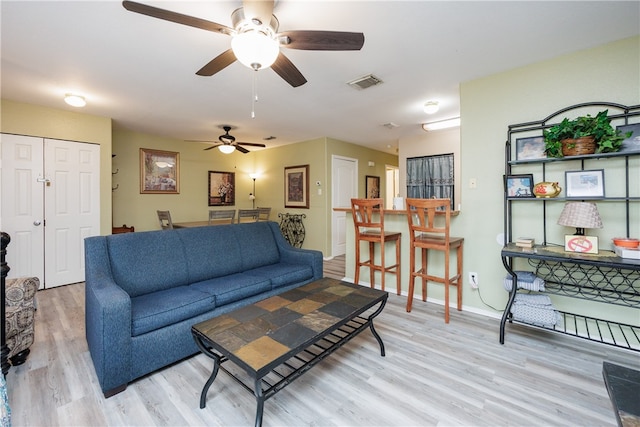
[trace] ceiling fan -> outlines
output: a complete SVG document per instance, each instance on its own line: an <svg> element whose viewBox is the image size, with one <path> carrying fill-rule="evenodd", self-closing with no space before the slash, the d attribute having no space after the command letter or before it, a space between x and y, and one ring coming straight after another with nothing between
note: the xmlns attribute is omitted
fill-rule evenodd
<svg viewBox="0 0 640 427"><path fill-rule="evenodd" d="M213 144L216 144L206 148L203 150L210 150L216 147L222 152L226 154L230 154L236 149L241 152L246 154L250 151L242 146L266 147L266 145L260 143L238 142L235 137L229 134L232 127L228 125L224 125L220 127L225 130L225 135L220 135L218 139L220 141ZM213 142L211 141L194 141L192 140L188 142Z"/></svg>
<svg viewBox="0 0 640 427"><path fill-rule="evenodd" d="M279 21L273 14L274 0L243 0L243 7L236 9L231 16L233 28L210 21L131 1L123 1L124 8L130 11L173 22L231 36L231 48L216 57L195 73L202 76L212 76L237 60L255 71L270 67L294 88L308 82L297 68L280 50L280 46L292 49L336 51L360 50L364 43L364 33L351 32L304 30L297 30L278 32Z"/></svg>

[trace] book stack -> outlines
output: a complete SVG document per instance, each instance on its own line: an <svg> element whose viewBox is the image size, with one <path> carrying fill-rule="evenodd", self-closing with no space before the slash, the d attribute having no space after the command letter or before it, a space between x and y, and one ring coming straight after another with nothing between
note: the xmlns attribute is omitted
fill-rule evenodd
<svg viewBox="0 0 640 427"><path fill-rule="evenodd" d="M515 239L515 243L517 247L528 248L533 248L534 244L534 238L522 237Z"/></svg>

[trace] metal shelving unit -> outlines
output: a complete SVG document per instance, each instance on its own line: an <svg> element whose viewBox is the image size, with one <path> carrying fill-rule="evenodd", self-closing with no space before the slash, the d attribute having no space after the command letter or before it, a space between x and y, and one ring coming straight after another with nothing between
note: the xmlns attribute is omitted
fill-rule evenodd
<svg viewBox="0 0 640 427"><path fill-rule="evenodd" d="M637 310L640 320L640 260L625 259L615 256L594 257L587 255L558 251L548 240L547 208L549 203L562 203L568 199L561 197L551 199L508 197L505 187L504 208L504 232L505 240L501 255L503 265L512 278L513 284L500 325L500 342L504 344L506 325L512 323L524 324L618 347L640 352L640 324L632 325L586 315L557 310L561 320L556 326L545 326L514 319L511 309L519 291L514 265L515 259L525 259L530 269L545 282L545 293L621 306ZM512 160L512 143L518 135L536 133L542 135L543 130L553 125L559 116L565 113L584 108L607 108L615 113L608 115L619 124L637 123L629 120L640 115L640 105L630 107L611 103L584 103L565 108L540 121L518 124L509 126L505 152L505 176L512 175L513 171L528 171L537 167L542 173L542 181L547 180L547 166L568 160L579 161L581 170L587 169L591 161L604 158L611 159L622 164L625 172L625 183L620 196L598 198L598 202L617 203L624 207L627 236L630 232L631 205L640 202L640 194L632 194L632 181L630 159L640 156L640 151L633 151L555 158ZM541 222L543 243L531 249L523 249L513 244L513 225L518 219L513 217L514 203L542 203L542 214Z"/></svg>

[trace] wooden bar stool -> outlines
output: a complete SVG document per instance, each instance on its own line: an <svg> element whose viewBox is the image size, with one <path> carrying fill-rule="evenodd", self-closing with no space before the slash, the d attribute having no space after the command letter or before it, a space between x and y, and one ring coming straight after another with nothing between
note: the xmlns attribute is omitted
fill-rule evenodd
<svg viewBox="0 0 640 427"><path fill-rule="evenodd" d="M399 296L401 292L400 267L400 249L401 233L397 232L391 233L385 233L384 224L383 199L379 198L373 199L351 199L352 214L355 227L355 283L359 284L360 267L369 267L370 271L370 286L374 288L374 275L376 270L381 272L381 289L385 291L385 276L387 272L396 275L397 287L397 293ZM396 259L394 265L386 266L385 259L385 243L391 241L395 242ZM365 261L361 261L360 252L360 242L368 242L369 250L369 258ZM380 246L380 264L375 264L375 245L377 242ZM379 220L373 220L374 213L379 213Z"/></svg>
<svg viewBox="0 0 640 427"><path fill-rule="evenodd" d="M407 198L406 205L410 238L410 278L406 311L411 312L414 289L414 281L419 276L422 281L422 300L426 302L427 288L427 280L445 284L445 323L449 323L449 289L451 285L457 287L457 310L462 311L462 285L463 251L464 238L456 237L451 237L449 233L451 212L449 199L417 199ZM444 269L443 278L427 273L428 263L428 250L435 250L444 252ZM455 276L450 276L450 253L451 249L456 249L457 269ZM416 271L415 255L416 249L421 249L422 267ZM444 226L439 228L436 224L436 216L443 217Z"/></svg>

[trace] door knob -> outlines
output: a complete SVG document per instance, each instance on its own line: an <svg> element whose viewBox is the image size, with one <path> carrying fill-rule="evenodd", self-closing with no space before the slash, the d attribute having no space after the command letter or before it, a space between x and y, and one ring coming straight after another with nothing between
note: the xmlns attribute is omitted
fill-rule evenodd
<svg viewBox="0 0 640 427"><path fill-rule="evenodd" d="M37 226L41 225L41 221L37 220L32 223L36 226Z"/></svg>

